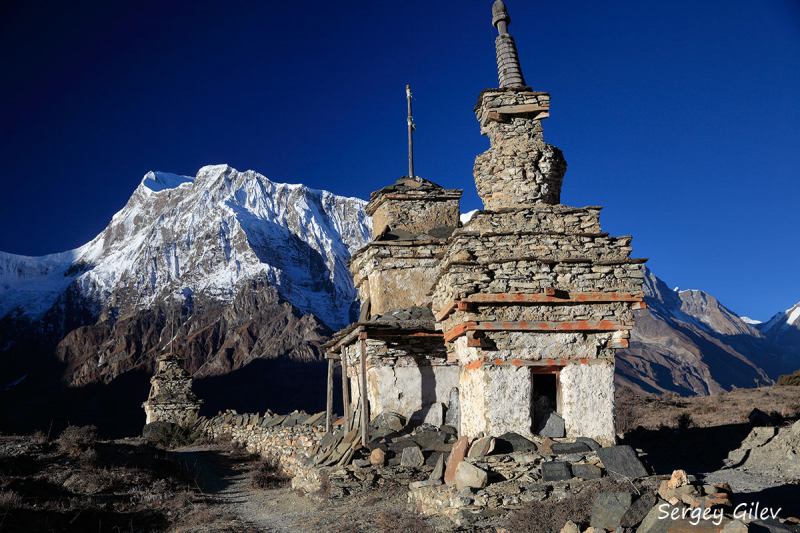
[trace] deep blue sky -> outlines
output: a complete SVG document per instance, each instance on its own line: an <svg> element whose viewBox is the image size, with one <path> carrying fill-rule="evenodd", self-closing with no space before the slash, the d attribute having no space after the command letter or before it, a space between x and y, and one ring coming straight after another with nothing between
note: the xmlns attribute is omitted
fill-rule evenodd
<svg viewBox="0 0 800 533"><path fill-rule="evenodd" d="M278 182L297 182L360 198L406 173L405 84L414 90L416 173L448 187L465 189L462 212L480 207L471 173L474 156L488 148L472 112L480 90L497 85L490 0L337 2L5 1L0 8L0 44L4 60L0 89L0 153L3 185L0 197L0 250L36 256L77 247L99 234L149 169L193 175L205 164L227 163L240 170L253 169ZM601 221L606 232L634 235L634 256L651 258L648 266L669 285L706 290L736 312L762 320L800 301L798 218L800 193L800 3L795 0L627 2L508 0L508 6L527 84L552 94L551 118L544 122L545 140L563 149L569 165L561 198L566 205L605 205Z"/></svg>

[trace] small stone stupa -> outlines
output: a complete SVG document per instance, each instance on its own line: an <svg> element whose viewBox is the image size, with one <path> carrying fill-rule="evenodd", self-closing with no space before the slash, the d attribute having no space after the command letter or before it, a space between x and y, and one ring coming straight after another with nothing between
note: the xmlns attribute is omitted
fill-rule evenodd
<svg viewBox="0 0 800 533"><path fill-rule="evenodd" d="M151 389L147 400L143 405L146 415L146 424L158 422L184 423L193 421L197 418L202 402L192 391L192 378L183 367L182 359L176 354L171 351L158 357L156 370L151 380Z"/></svg>

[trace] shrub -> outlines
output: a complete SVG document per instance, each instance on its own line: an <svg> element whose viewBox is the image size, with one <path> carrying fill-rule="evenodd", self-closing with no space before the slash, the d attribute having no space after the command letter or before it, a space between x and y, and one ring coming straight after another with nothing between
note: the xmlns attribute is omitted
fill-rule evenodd
<svg viewBox="0 0 800 533"><path fill-rule="evenodd" d="M96 465L98 454L93 448L89 448L81 452L79 456L78 456L81 466L85 468L90 468Z"/></svg>
<svg viewBox="0 0 800 533"><path fill-rule="evenodd" d="M689 427L693 424L693 420L691 414L687 412L685 412L675 417L675 423L678 428L685 429Z"/></svg>
<svg viewBox="0 0 800 533"><path fill-rule="evenodd" d="M163 426L160 428L149 437L150 442L154 445L169 449L187 446L194 443L200 437L200 431L195 429L194 423L181 423L170 426Z"/></svg>
<svg viewBox="0 0 800 533"><path fill-rule="evenodd" d="M506 528L512 533L559 533L567 521L571 520L582 529L588 527L595 499L601 490L598 484L586 484L579 493L563 499L549 499L537 502L531 502L522 509L512 514L506 524Z"/></svg>
<svg viewBox="0 0 800 533"><path fill-rule="evenodd" d="M22 505L22 497L17 493L13 491L2 491L0 494L0 510L7 512L16 509L20 508Z"/></svg>
<svg viewBox="0 0 800 533"><path fill-rule="evenodd" d="M778 379L777 384L780 386L800 386L800 370L798 370L793 373L788 375L781 375Z"/></svg>
<svg viewBox="0 0 800 533"><path fill-rule="evenodd" d="M61 434L57 442L59 450L63 453L66 453L74 457L78 457L96 442L97 438L97 429L94 425L84 426L75 426L69 425Z"/></svg>
<svg viewBox="0 0 800 533"><path fill-rule="evenodd" d="M261 465L259 469L254 472L251 480L251 484L254 488L261 489L274 489L288 487L290 484L290 479L285 473L277 460L265 460Z"/></svg>

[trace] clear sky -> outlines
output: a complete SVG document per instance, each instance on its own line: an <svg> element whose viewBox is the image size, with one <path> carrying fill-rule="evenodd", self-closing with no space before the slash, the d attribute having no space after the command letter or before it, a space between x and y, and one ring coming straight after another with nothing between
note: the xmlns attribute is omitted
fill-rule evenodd
<svg viewBox="0 0 800 533"><path fill-rule="evenodd" d="M240 170L253 169L278 182L300 183L362 198L406 173L405 84L411 84L414 98L416 173L444 186L464 189L462 212L480 207L472 176L473 157L489 148L472 112L480 90L497 85L490 0L334 2L326 1L69 1L6 0L0 8L0 41L4 60L0 80L0 160L3 166L0 199L0 250L32 256L62 251L84 244L103 229L149 169L194 175L201 165L227 163ZM563 150L569 165L561 197L565 205L605 205L601 220L605 232L634 235L634 257L650 257L649 267L670 285L704 290L738 313L762 320L800 301L798 217L800 201L800 3L795 0L550 1L507 0L525 79L533 89L552 93L551 117L544 122L545 140Z"/></svg>

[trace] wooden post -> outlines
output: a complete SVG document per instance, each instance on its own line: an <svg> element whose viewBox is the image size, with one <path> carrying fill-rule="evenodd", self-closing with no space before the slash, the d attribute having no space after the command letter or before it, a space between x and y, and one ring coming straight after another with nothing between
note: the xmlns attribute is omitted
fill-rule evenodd
<svg viewBox="0 0 800 533"><path fill-rule="evenodd" d="M326 419L326 432L330 433L332 429L333 396L333 378L335 361L330 357L328 360L327 389Z"/></svg>
<svg viewBox="0 0 800 533"><path fill-rule="evenodd" d="M367 332L360 333L361 363L361 393L362 397L361 408L361 442L363 447L366 447L368 442L368 409L367 390L366 367L366 347L365 343L367 336Z"/></svg>
<svg viewBox="0 0 800 533"><path fill-rule="evenodd" d="M344 434L348 433L351 429L350 424L350 403L351 401L349 393L349 382L347 374L347 365L345 348L342 348L341 354L342 378L343 407L344 409Z"/></svg>

